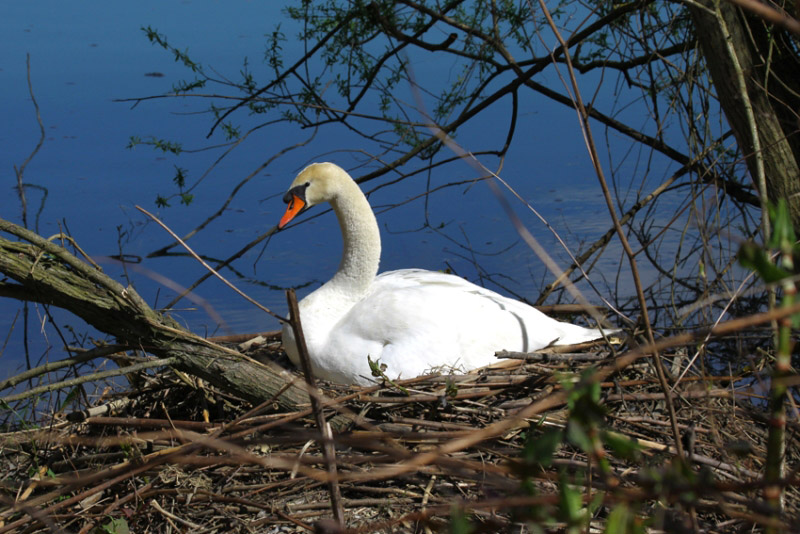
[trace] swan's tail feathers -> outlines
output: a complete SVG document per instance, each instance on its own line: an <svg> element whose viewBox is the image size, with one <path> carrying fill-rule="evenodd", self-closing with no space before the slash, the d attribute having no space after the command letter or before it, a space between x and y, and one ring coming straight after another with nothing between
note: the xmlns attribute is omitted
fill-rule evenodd
<svg viewBox="0 0 800 534"><path fill-rule="evenodd" d="M565 327L560 338L552 344L559 346L572 345L590 342L594 341L603 340L604 336L613 343L618 343L618 334L622 331L619 329L595 329L582 327L577 325L565 324Z"/></svg>

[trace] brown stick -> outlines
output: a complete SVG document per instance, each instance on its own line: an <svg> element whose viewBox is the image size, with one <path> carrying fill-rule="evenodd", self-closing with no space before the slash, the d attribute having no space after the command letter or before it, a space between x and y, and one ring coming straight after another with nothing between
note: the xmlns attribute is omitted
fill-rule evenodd
<svg viewBox="0 0 800 534"><path fill-rule="evenodd" d="M797 35L800 35L800 21L790 16L783 10L780 11L764 3L753 0L728 0L729 2L749 11L767 21L783 28Z"/></svg>
<svg viewBox="0 0 800 534"><path fill-rule="evenodd" d="M319 400L319 395L316 385L301 323L299 309L294 289L290 289L286 291L290 315L290 321L296 342L302 368L309 391L310 402L322 437L322 450L328 474L328 483L331 500L331 506L334 518L343 529L344 525L344 513L338 479L334 444L330 427L326 421Z"/></svg>
<svg viewBox="0 0 800 534"><path fill-rule="evenodd" d="M621 225L605 176L594 141L587 111L584 104L572 64L568 46L552 18L549 10L543 0L538 0L539 4L551 30L559 42L563 51L570 82L574 93L573 100L576 109L579 113L581 121L581 126L589 153L611 217L618 237L628 259L641 312L641 317L649 344L654 346L655 340L635 255L629 243L625 232ZM662 362L657 352L653 350L652 355L658 379L665 394L664 400L670 420L675 446L679 457L684 457L681 441L681 436L678 430L677 418L674 406L668 394L670 389Z"/></svg>

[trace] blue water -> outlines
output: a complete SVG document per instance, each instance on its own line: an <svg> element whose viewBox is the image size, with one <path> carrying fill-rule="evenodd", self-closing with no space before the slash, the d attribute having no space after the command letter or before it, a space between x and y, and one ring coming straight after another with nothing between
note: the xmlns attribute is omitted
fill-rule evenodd
<svg viewBox="0 0 800 534"><path fill-rule="evenodd" d="M140 28L151 26L218 75L236 78L246 55L253 70L261 69L265 37L280 22L287 36L297 31L275 2L114 2L88 1L67 4L54 1L4 2L0 8L4 31L0 32L0 83L3 87L0 167L5 193L0 198L1 216L19 223L21 213L13 167L22 163L37 143L39 131L26 80L26 54L30 55L31 80L46 132L45 144L25 170L24 181L47 190L27 188L29 225L46 237L65 229L96 259L122 252L142 258L172 240L133 207L139 205L155 213L181 236L203 221L253 169L287 145L307 139L310 133L284 125L257 133L214 170L194 192L196 200L187 208L174 199L170 209L157 209L154 198L175 192L170 182L176 165L187 169L190 184L204 173L220 152L175 155L159 153L144 145L126 149L131 136L175 139L191 150L222 142L221 135L205 140L211 120L203 111L209 103L191 98L150 100L135 106L115 100L169 93L173 83L192 76L164 50L149 43ZM447 237L487 254L474 257L481 266L516 295L534 299L540 287L552 279L538 258L520 242L510 222L484 183L431 196L428 208L431 223L444 229L418 231L425 218L421 199L387 211L383 208L421 193L427 176L419 176L371 195L385 237L382 270L409 267L456 270L459 274L498 290L498 286L481 278L471 255ZM502 175L557 228L573 249L600 236L611 225L573 111L528 93L521 100L521 120ZM322 130L313 142L282 157L246 185L223 216L189 242L198 253L223 260L275 224L284 210L280 197L298 170L310 161L330 160L352 168L360 151L370 148L348 131ZM283 232L237 261L236 268L246 278L231 280L254 298L283 314L286 308L282 287L305 285L301 296L328 278L338 265L341 238L330 213ZM248 333L278 328L278 324L215 280L209 280L196 291L224 319L224 326L186 299L178 305L177 318L199 333ZM507 118L502 105L483 113L456 138L465 148L484 147L487 139L496 139L498 149L506 136ZM23 365L20 322L11 327L20 304L0 300L0 337L11 331L0 359L0 379ZM186 287L206 271L190 258L145 258L141 266ZM131 281L152 306L165 305L175 293L143 273L131 272ZM61 343L48 324L43 330L51 346L42 340L38 327L31 327L33 360L62 358ZM567 260L548 231L522 204L513 203L522 220L564 266ZM476 178L474 169L458 162L433 172L433 185ZM422 56L414 59L417 75L458 75ZM299 40L284 43L285 65L302 56ZM103 269L127 284L120 266L104 261ZM668 167L656 160L650 171L661 180ZM75 319L56 311L56 323L80 325ZM619 255L611 253L606 272L613 278ZM364 186L368 191L394 178L387 176ZM34 322L44 321L41 309L33 309ZM404 99L414 101L410 89Z"/></svg>

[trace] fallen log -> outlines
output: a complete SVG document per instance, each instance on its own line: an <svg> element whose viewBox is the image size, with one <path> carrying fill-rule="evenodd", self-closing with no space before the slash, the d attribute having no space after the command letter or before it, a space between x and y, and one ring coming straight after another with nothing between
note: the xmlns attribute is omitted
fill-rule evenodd
<svg viewBox="0 0 800 534"><path fill-rule="evenodd" d="M80 259L61 246L13 223L0 219L0 232L14 236L19 240L10 240L0 236L0 272L8 279L0 281L0 296L58 306L78 316L98 330L115 337L122 344L139 348L159 358L175 358L174 367L181 371L202 378L212 385L256 404L272 399L284 409L293 410L309 407L309 397L302 381L272 362L261 363L231 349L215 343L189 332L167 315L163 315L151 309L132 287L125 287L102 272L100 268ZM72 241L68 236L56 235L58 239Z"/></svg>

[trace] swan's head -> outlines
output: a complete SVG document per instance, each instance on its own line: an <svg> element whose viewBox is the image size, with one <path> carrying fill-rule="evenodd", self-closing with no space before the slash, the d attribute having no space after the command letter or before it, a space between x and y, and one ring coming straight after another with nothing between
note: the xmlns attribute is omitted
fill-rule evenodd
<svg viewBox="0 0 800 534"><path fill-rule="evenodd" d="M352 180L344 170L335 164L327 163L313 163L301 171L292 183L283 199L288 206L277 227L281 229L298 215L307 209L314 205L330 201L338 195L343 182Z"/></svg>

